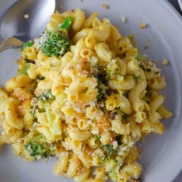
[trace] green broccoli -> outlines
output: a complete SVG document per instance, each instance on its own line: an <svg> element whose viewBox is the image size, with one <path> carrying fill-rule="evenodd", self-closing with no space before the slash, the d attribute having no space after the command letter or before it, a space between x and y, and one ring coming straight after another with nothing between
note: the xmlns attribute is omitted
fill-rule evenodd
<svg viewBox="0 0 182 182"><path fill-rule="evenodd" d="M23 67L19 70L18 71L17 73L18 75L27 74L27 71L30 67L30 63L25 63L21 66Z"/></svg>
<svg viewBox="0 0 182 182"><path fill-rule="evenodd" d="M25 144L25 149L29 152L30 156L34 157L36 159L41 159L46 158L51 154L49 154L50 152L48 147L46 143L44 142L45 143L41 143L37 141L30 141Z"/></svg>
<svg viewBox="0 0 182 182"><path fill-rule="evenodd" d="M41 44L41 49L43 53L47 56L63 56L66 52L70 51L70 47L72 43L67 33L69 29L70 29L73 22L73 18L68 16L68 17L65 18L60 26L56 29L52 31L46 31L42 36L43 40Z"/></svg>
<svg viewBox="0 0 182 182"><path fill-rule="evenodd" d="M45 109L38 104L42 103L40 104L43 105L45 104L46 105L51 103L55 98L55 96L53 96L51 90L46 90L37 97L33 97L33 99L31 101L30 113L35 120L37 116L36 117L37 112L45 112Z"/></svg>
<svg viewBox="0 0 182 182"><path fill-rule="evenodd" d="M24 43L21 50L22 52L26 47L30 47L34 44L33 41L29 41L25 43Z"/></svg>
<svg viewBox="0 0 182 182"><path fill-rule="evenodd" d="M69 16L68 17L67 16L58 28L60 29L64 29L69 30L70 29L73 22L73 18Z"/></svg>
<svg viewBox="0 0 182 182"><path fill-rule="evenodd" d="M47 90L38 96L38 100L42 101L43 102L53 101L55 98L52 94L51 90Z"/></svg>
<svg viewBox="0 0 182 182"><path fill-rule="evenodd" d="M18 60L18 66L19 66L17 74L19 75L23 74L27 74L28 69L30 68L31 64L35 64L34 63L33 61L26 58L20 58L20 60Z"/></svg>
<svg viewBox="0 0 182 182"><path fill-rule="evenodd" d="M108 160L109 160L117 154L118 150L117 147L115 150L113 146L114 145L108 144L104 145L101 145L100 149L103 151L103 155L98 157L100 157L100 162L103 163L107 161Z"/></svg>
<svg viewBox="0 0 182 182"><path fill-rule="evenodd" d="M94 134L94 139L99 140L100 140L101 136L100 138L97 134Z"/></svg>
<svg viewBox="0 0 182 182"><path fill-rule="evenodd" d="M46 158L55 153L55 149L54 145L49 145L51 144L47 143L45 137L41 134L36 131L33 131L33 133L31 133L31 137L30 138L29 134L25 136L25 145L24 143L25 150L27 150L31 157L33 157L35 159L42 159Z"/></svg>
<svg viewBox="0 0 182 182"><path fill-rule="evenodd" d="M43 53L47 56L63 56L66 52L70 51L70 47L72 43L71 41L65 32L61 31L60 31L56 29L56 30L48 32L45 32L45 42L44 40L41 46L41 49Z"/></svg>

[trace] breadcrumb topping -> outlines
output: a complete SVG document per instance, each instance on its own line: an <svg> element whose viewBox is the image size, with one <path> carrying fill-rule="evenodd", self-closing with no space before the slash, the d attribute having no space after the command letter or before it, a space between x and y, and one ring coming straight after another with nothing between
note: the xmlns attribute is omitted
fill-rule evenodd
<svg viewBox="0 0 182 182"><path fill-rule="evenodd" d="M105 9L109 9L109 5L105 4L104 4L101 6Z"/></svg>
<svg viewBox="0 0 182 182"><path fill-rule="evenodd" d="M165 66L169 64L169 61L167 59L163 59L162 64L163 65Z"/></svg>
<svg viewBox="0 0 182 182"><path fill-rule="evenodd" d="M29 14L28 13L24 15L24 18L27 19L29 18Z"/></svg>
<svg viewBox="0 0 182 182"><path fill-rule="evenodd" d="M147 27L147 23L144 22L140 24L140 28L143 29L145 29Z"/></svg>
<svg viewBox="0 0 182 182"><path fill-rule="evenodd" d="M121 21L122 23L126 23L127 22L127 18L125 17L121 17Z"/></svg>

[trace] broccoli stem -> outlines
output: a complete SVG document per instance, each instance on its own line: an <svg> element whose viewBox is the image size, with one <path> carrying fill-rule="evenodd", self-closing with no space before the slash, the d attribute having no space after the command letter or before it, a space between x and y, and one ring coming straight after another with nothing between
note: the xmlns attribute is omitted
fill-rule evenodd
<svg viewBox="0 0 182 182"><path fill-rule="evenodd" d="M62 29L64 29L69 30L73 22L73 18L69 16L67 17L66 17L59 28Z"/></svg>

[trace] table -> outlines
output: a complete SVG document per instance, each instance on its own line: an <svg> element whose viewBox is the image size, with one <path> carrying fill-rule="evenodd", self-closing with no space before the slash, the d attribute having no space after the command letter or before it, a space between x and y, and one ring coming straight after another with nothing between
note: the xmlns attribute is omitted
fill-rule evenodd
<svg viewBox="0 0 182 182"><path fill-rule="evenodd" d="M182 10L181 10L177 0L168 0L177 10L182 16Z"/></svg>

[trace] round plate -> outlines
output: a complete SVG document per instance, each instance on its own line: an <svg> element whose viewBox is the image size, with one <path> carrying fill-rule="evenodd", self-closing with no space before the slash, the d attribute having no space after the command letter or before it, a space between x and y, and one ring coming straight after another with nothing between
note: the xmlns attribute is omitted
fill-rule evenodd
<svg viewBox="0 0 182 182"><path fill-rule="evenodd" d="M119 27L121 34L125 36L131 34L135 34L135 41L141 52L146 54L151 58L156 61L166 79L167 85L163 92L166 95L165 106L175 114L172 118L162 121L166 128L165 132L160 136L156 134L153 134L146 138L144 142L141 144L142 152L142 157L140 161L144 168L142 179L145 182L169 182L173 181L176 176L182 168L182 131L182 116L181 109L182 97L181 99L182 88L181 84L182 80L182 55L181 51L182 43L182 38L181 34L182 28L182 22L180 16L174 8L170 5L168 1L162 0L158 1L144 0L131 0L119 0L115 3L110 0L84 0L81 2L78 0L57 0L57 8L62 4L63 10L68 10L77 8L81 8L86 11L87 15L94 11L98 11L101 18L106 17L115 25ZM33 182L31 181L42 182L48 181L55 182L63 182L67 180L65 178L57 177L52 174L53 167L56 162L55 158L29 163L25 162L21 157L14 157L10 146L2 146L0 153L0 177L1 181L6 182L12 181L17 182ZM3 86L6 81L14 75L16 74L16 66L15 61L20 56L19 49L9 49L0 54L0 86ZM0 5L0 16L4 13L5 5L6 7L15 0L8 1L1 0ZM146 29L140 29L140 23L144 22L147 23ZM169 62L169 65L165 66L162 65L162 60L166 58ZM127 17L127 22L123 24L121 21L121 17ZM105 9L101 6L106 3L110 8ZM70 178L68 181L72 181Z"/></svg>

